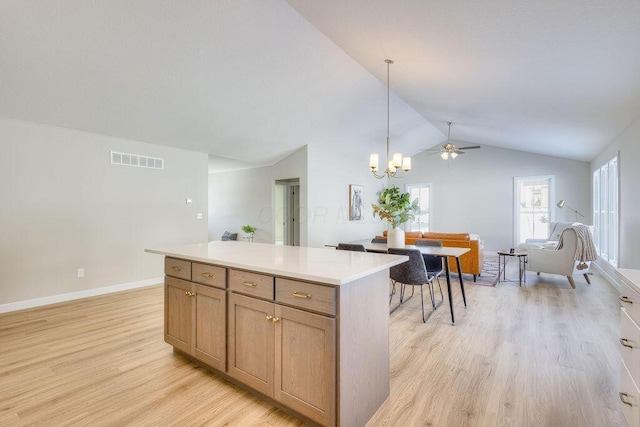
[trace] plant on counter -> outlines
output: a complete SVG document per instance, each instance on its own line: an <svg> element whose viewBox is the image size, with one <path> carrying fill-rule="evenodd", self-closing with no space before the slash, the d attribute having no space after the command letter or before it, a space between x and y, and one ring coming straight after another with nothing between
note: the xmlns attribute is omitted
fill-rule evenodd
<svg viewBox="0 0 640 427"><path fill-rule="evenodd" d="M242 231L248 234L249 240L252 242L255 236L255 233L257 230L258 229L250 225L244 225L242 226L241 227Z"/></svg>
<svg viewBox="0 0 640 427"><path fill-rule="evenodd" d="M400 225L414 218L420 211L418 198L411 202L409 192L401 193L398 187L385 188L380 194L378 205L372 203L374 219L376 215L385 220L395 229Z"/></svg>

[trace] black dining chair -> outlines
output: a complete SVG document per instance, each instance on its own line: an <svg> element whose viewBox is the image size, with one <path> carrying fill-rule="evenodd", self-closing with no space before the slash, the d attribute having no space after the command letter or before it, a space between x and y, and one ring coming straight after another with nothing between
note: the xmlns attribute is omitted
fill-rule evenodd
<svg viewBox="0 0 640 427"><path fill-rule="evenodd" d="M424 285L430 286L430 292L433 293L433 280L434 276L429 277L422 254L419 249L389 248L387 253L391 254L408 256L409 260L403 263L390 268L390 277L392 281L392 292L390 298L390 305L395 289L396 283L400 283L400 302L398 307L413 297L415 286L420 286L420 291L422 310L422 318L425 323L429 316L425 316L423 290ZM412 286L412 293L409 298L405 299L405 289L407 285Z"/></svg>
<svg viewBox="0 0 640 427"><path fill-rule="evenodd" d="M441 296L441 303L443 300L443 292L439 278L444 273L443 264L443 258L441 257L430 255L422 254L428 274L432 279L435 278L438 284ZM442 247L443 245L441 241L431 240L416 240L415 246L421 246ZM432 304L434 309L436 308L434 291L430 292ZM433 286L430 286L430 291L432 291Z"/></svg>
<svg viewBox="0 0 640 427"><path fill-rule="evenodd" d="M356 252L366 252L364 245L360 244L343 243L339 243L337 247L337 250L358 251Z"/></svg>
<svg viewBox="0 0 640 427"><path fill-rule="evenodd" d="M387 239L385 238L373 238L371 241L371 243L380 243L385 244L387 243Z"/></svg>

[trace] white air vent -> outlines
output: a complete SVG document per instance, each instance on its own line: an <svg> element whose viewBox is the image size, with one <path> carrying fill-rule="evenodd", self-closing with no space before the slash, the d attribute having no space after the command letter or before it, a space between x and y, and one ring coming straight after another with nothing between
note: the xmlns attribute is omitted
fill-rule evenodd
<svg viewBox="0 0 640 427"><path fill-rule="evenodd" d="M157 169L164 169L164 162L162 158L157 158L133 154L112 151L110 152L111 164L123 165L137 167Z"/></svg>

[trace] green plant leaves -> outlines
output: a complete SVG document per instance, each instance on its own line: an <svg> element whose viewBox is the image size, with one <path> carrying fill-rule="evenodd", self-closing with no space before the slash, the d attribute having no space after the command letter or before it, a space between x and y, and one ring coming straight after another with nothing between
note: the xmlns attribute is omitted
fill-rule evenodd
<svg viewBox="0 0 640 427"><path fill-rule="evenodd" d="M409 192L401 193L398 187L385 188L380 194L378 205L372 204L374 219L376 215L387 221L395 228L415 217L419 212L419 202L417 198L411 203Z"/></svg>

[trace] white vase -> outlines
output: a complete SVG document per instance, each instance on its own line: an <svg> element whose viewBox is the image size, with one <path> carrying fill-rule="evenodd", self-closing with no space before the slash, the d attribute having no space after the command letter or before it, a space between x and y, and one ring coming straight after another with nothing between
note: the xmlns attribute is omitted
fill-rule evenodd
<svg viewBox="0 0 640 427"><path fill-rule="evenodd" d="M405 231L400 228L393 228L387 232L387 244L388 248L404 248L405 244Z"/></svg>

